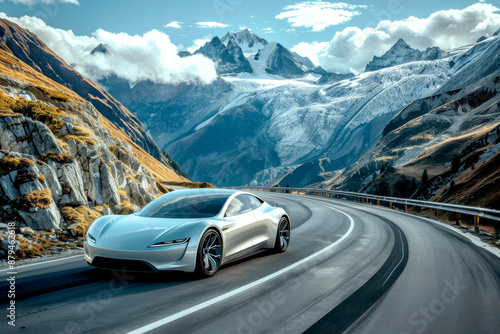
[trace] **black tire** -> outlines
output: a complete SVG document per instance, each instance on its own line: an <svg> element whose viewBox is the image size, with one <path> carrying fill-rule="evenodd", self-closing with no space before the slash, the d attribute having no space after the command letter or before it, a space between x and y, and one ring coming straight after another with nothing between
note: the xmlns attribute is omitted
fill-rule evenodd
<svg viewBox="0 0 500 334"><path fill-rule="evenodd" d="M196 262L196 267L195 274L201 278L207 278L213 276L218 270L220 268L222 256L222 239L220 235L215 229L210 229L205 232L200 240L198 247Z"/></svg>
<svg viewBox="0 0 500 334"><path fill-rule="evenodd" d="M281 253L286 251L289 245L290 239L290 223L287 217L283 216L283 218L282 216L278 225L278 229L275 242L274 251L278 253Z"/></svg>

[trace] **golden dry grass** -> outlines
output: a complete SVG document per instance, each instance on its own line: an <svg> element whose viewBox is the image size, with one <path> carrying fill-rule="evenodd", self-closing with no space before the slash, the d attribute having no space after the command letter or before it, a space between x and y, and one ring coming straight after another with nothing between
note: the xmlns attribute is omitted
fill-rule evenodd
<svg viewBox="0 0 500 334"><path fill-rule="evenodd" d="M75 208L66 206L60 209L62 215L67 225L77 224L73 229L77 236L85 236L88 229L91 224L98 218L103 214L95 210L82 206L80 206Z"/></svg>
<svg viewBox="0 0 500 334"><path fill-rule="evenodd" d="M18 59L10 53L0 50L0 73L11 77L26 84L26 90L30 91L38 98L45 101L52 99L59 101L69 101L79 103L86 103L84 99L68 88L63 86L48 78L38 72ZM138 159L151 173L154 178L158 181L190 182L189 180L175 173L175 171L153 157L146 152L128 137L128 135L118 128L111 122L101 114L99 112L99 118L102 126L106 129L110 131L111 135L126 143L131 145ZM71 138L88 145L96 145L95 141L87 136L63 136L61 139L65 142ZM0 100L0 112L5 114L11 116L13 111L9 105L3 105ZM46 124L54 131L58 131L62 125L54 120L53 124ZM10 83L0 78L0 85L7 85ZM5 96L2 92L0 99ZM102 104L107 102L101 99Z"/></svg>
<svg viewBox="0 0 500 334"><path fill-rule="evenodd" d="M119 212L120 215L126 215L131 214L135 212L135 210L132 204L129 202L125 200L121 203L122 205Z"/></svg>
<svg viewBox="0 0 500 334"><path fill-rule="evenodd" d="M11 172L15 170L20 170L18 169L34 166L35 164L34 162L28 159L24 158L18 158L8 155L9 156L4 156L0 161L0 176L2 176Z"/></svg>
<svg viewBox="0 0 500 334"><path fill-rule="evenodd" d="M28 212L30 208L37 208L46 210L49 209L53 201L50 189L45 189L41 190L37 190L33 191L26 195L21 197L17 200L18 202L17 209Z"/></svg>
<svg viewBox="0 0 500 334"><path fill-rule="evenodd" d="M60 164L65 164L72 163L75 159L71 154L65 153L60 153L48 152L48 153L42 156L41 159L42 161L46 162L49 160L56 162Z"/></svg>
<svg viewBox="0 0 500 334"><path fill-rule="evenodd" d="M120 130L112 123L100 114L100 120L102 125L105 129L109 130L112 135L125 143L130 144L132 147L133 152L137 155L137 159L149 170L154 178L159 182L165 181L182 182L190 182L189 180L183 177L176 174L174 170L168 167L147 153Z"/></svg>
<svg viewBox="0 0 500 334"><path fill-rule="evenodd" d="M216 187L211 184L206 182L177 182L167 181L163 181L162 184L167 186L169 185L174 186L178 186L188 188L214 188Z"/></svg>
<svg viewBox="0 0 500 334"><path fill-rule="evenodd" d="M85 100L68 88L61 85L38 72L11 54L0 49L0 73L17 79L27 84L26 90L30 91L38 98L44 100L53 99L64 102L69 101L73 101L84 102ZM5 84L0 81L0 85Z"/></svg>

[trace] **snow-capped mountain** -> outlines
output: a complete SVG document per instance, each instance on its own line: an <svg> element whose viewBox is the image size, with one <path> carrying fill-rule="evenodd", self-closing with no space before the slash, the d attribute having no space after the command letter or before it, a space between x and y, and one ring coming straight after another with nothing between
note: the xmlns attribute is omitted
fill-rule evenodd
<svg viewBox="0 0 500 334"><path fill-rule="evenodd" d="M113 55L113 53L110 49L108 45L101 43L100 43L92 50L90 54L92 55L97 54Z"/></svg>
<svg viewBox="0 0 500 334"><path fill-rule="evenodd" d="M153 138L177 160L190 177L219 185L270 184L278 181L296 168L308 163L323 175L307 180L316 183L349 166L374 148L388 122L404 107L416 100L433 94L454 82L460 83L461 76L478 67L486 72L495 56L480 53L482 45L499 43L500 37L492 37L478 44L452 50L443 51L436 48L423 51L413 49L401 40L375 65L384 67L358 75L324 74L322 80L320 75L313 72L290 51L277 42L264 44L253 34L245 31L237 34L229 33L220 41L224 44L236 40L253 72L225 73L211 85L159 85L148 82L141 82L131 89L126 85L114 86L108 82L104 83L110 93L124 103L143 123ZM252 37L254 41L251 48L249 40L237 39L238 34ZM330 163L318 169L323 158L328 158ZM300 169L302 175L309 175L306 166ZM260 43L263 47L257 50L253 47Z"/></svg>
<svg viewBox="0 0 500 334"><path fill-rule="evenodd" d="M213 60L217 66L217 74L231 74L245 72L252 73L253 71L248 61L245 57L240 47L236 44L234 40L230 39L227 44L223 44L217 35L209 42L208 42L194 53L197 54L201 54Z"/></svg>
<svg viewBox="0 0 500 334"><path fill-rule="evenodd" d="M375 71L380 69L389 67L414 61L427 60L435 60L444 57L446 54L438 47L430 47L423 51L411 48L403 39L399 39L384 55L380 57L374 56L372 61L367 65L365 71Z"/></svg>
<svg viewBox="0 0 500 334"><path fill-rule="evenodd" d="M254 54L258 52L258 50L264 47L269 44L267 40L258 36L251 32L247 28L239 32L229 32L220 40L226 45L231 41L239 46L245 54Z"/></svg>
<svg viewBox="0 0 500 334"><path fill-rule="evenodd" d="M272 42L267 45L258 51L254 58L256 64L259 64L259 67L264 67L266 72L270 74L274 74L282 76L284 78L291 78L304 76L308 69L305 65L304 65L287 49L277 42ZM311 61L306 58L309 62Z"/></svg>

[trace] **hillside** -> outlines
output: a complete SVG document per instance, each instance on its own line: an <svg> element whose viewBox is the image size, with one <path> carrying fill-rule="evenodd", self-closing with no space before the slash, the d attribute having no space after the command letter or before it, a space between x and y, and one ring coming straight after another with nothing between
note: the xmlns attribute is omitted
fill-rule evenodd
<svg viewBox="0 0 500 334"><path fill-rule="evenodd" d="M316 184L322 187L414 198L497 208L499 207L500 190L498 186L498 162L500 155L500 67L486 77L476 76L470 85L417 100L401 110L388 124L383 131L383 136L374 149L340 174L329 180ZM498 52L499 43L491 44L489 52L494 53ZM423 176L425 170L428 177Z"/></svg>
<svg viewBox="0 0 500 334"><path fill-rule="evenodd" d="M72 90L86 100L92 103L93 106L128 137L155 158L161 160L164 158L161 152L152 139L147 136L139 120L119 102L112 96L98 85L84 77L70 66L61 58L51 50L34 34L5 19L0 19L0 40L1 48L10 50L12 54L31 67L42 74L60 84ZM164 159L163 162L168 164L168 160Z"/></svg>
<svg viewBox="0 0 500 334"><path fill-rule="evenodd" d="M73 91L38 72L14 56L5 46L0 51L0 202L0 223L14 222L21 233L17 238L20 258L81 246L85 230L93 220L102 215L132 213L167 190L157 181L184 182L188 180L178 175L170 166L162 164L147 153L108 120L91 104ZM0 231L0 257L5 255L6 235Z"/></svg>

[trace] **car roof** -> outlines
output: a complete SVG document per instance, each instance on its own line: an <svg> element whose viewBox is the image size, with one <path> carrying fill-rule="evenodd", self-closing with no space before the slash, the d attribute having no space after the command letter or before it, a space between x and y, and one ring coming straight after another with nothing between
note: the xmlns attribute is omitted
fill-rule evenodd
<svg viewBox="0 0 500 334"><path fill-rule="evenodd" d="M218 188L193 188L191 189L183 189L175 190L176 195L177 194L184 194L188 195L193 194L203 194L207 193L216 194L231 194L240 192L242 191L237 190Z"/></svg>

